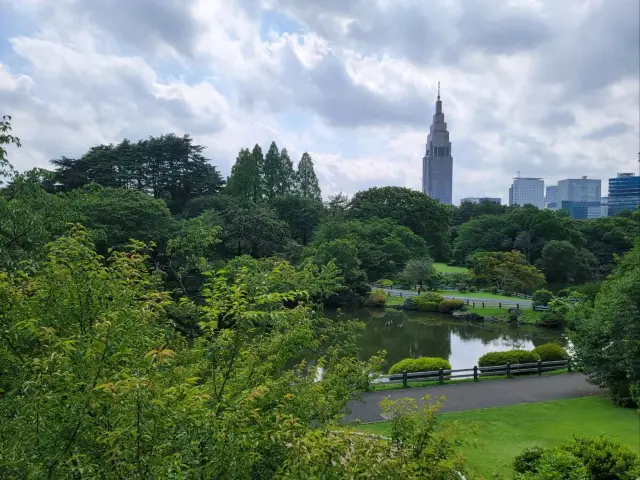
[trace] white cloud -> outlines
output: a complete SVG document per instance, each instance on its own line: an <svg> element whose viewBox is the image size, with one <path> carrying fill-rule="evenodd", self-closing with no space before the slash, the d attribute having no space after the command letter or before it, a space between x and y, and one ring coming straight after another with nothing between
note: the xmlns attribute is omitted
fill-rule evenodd
<svg viewBox="0 0 640 480"><path fill-rule="evenodd" d="M419 0L383 1L204 0L178 1L62 0L55 2L16 0L0 6L10 23L21 26L0 49L0 103L14 119L14 131L22 138L24 148L10 153L17 167L45 166L48 158L79 155L95 144L170 132L189 133L208 148L207 153L227 175L239 149L259 142L265 150L273 139L296 159L306 150L312 153L325 195L339 191L351 193L375 185L420 186L422 154L433 111L436 83L441 80L445 115L452 136L454 159L454 199L469 196L506 196L511 177L518 172L546 177L549 183L571 176L586 175L605 179L617 171L636 169L639 125L639 8L636 0L538 0L503 2L488 9L481 0L433 0L427 10Z"/></svg>

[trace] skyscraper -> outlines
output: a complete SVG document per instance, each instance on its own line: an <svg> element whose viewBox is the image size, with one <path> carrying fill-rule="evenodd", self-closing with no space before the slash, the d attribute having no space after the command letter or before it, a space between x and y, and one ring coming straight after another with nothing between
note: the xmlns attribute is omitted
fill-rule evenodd
<svg viewBox="0 0 640 480"><path fill-rule="evenodd" d="M540 209L544 208L544 179L539 178L514 177L512 185L509 189L509 205L519 205L523 206L527 204L533 205Z"/></svg>
<svg viewBox="0 0 640 480"><path fill-rule="evenodd" d="M556 205L557 197L558 186L546 186L546 193L544 201L545 203L545 208L556 209Z"/></svg>
<svg viewBox="0 0 640 480"><path fill-rule="evenodd" d="M623 211L628 210L636 210L640 205L640 177L632 173L618 173L617 177L609 179L608 216L614 216Z"/></svg>
<svg viewBox="0 0 640 480"><path fill-rule="evenodd" d="M579 219L588 219L597 218L601 216L602 209L601 204L601 179L589 179L585 176L579 179L566 179L558 182L556 203L557 209L567 210L572 218Z"/></svg>
<svg viewBox="0 0 640 480"><path fill-rule="evenodd" d="M436 104L436 110L433 116L433 120L427 140L425 156L423 158L422 192L444 204L452 204L452 165L453 161L451 151L451 143L449 139L449 135L442 111L442 102L440 98L440 87L438 83L438 92Z"/></svg>

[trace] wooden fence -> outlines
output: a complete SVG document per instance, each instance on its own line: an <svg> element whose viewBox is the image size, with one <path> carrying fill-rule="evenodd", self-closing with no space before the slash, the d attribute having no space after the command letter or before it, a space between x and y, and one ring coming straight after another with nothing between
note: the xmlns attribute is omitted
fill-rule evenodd
<svg viewBox="0 0 640 480"><path fill-rule="evenodd" d="M568 360L539 362L516 364L510 364L495 366L474 367L465 369L442 369L430 371L418 372L404 372L386 375L378 375L372 379L371 384L375 385L383 384L402 383L403 387L407 387L409 382L414 381L438 381L441 385L446 380L472 378L477 382L481 377L494 376L506 376L510 378L517 375L527 373L531 374L536 373L541 376L543 372L562 369L567 369L568 373L572 371L571 359Z"/></svg>
<svg viewBox="0 0 640 480"><path fill-rule="evenodd" d="M535 311L546 311L550 308L546 306L535 305L531 303L519 303L517 299L511 300L479 299L466 298L462 299L467 305L474 308L488 308L492 307L505 308L532 309ZM386 295L397 296L404 298L410 298L418 295L417 292L394 292L385 290ZM445 298L455 298L444 295ZM464 297L464 294L460 293L460 297Z"/></svg>

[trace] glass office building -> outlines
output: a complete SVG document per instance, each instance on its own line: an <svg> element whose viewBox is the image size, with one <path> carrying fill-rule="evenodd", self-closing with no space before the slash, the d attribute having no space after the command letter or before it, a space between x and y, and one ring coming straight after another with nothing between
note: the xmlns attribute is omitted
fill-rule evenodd
<svg viewBox="0 0 640 480"><path fill-rule="evenodd" d="M614 216L621 212L629 210L636 210L640 205L640 177L632 173L619 173L617 177L609 179L608 215L609 216Z"/></svg>

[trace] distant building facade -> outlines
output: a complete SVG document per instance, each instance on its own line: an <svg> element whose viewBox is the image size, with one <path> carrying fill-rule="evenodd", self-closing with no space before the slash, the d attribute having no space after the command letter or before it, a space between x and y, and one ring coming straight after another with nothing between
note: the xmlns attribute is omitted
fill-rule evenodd
<svg viewBox="0 0 640 480"><path fill-rule="evenodd" d="M640 177L632 173L618 173L617 177L609 179L608 215L609 216L614 216L621 212L628 210L636 210L640 204Z"/></svg>
<svg viewBox="0 0 640 480"><path fill-rule="evenodd" d="M600 217L602 215L601 196L601 179L588 179L585 175L581 178L577 179L566 179L558 182L556 197L556 209L563 209L567 210L572 218L579 219L591 219Z"/></svg>
<svg viewBox="0 0 640 480"><path fill-rule="evenodd" d="M433 116L433 120L427 140L425 156L423 158L422 191L426 194L444 204L452 204L452 171L453 161L449 134L442 110L442 102L440 98L440 89L438 84L438 93L435 113Z"/></svg>
<svg viewBox="0 0 640 480"><path fill-rule="evenodd" d="M497 203L499 206L501 203L501 198L495 197L469 197L461 199L461 202L469 202L477 204L487 201Z"/></svg>
<svg viewBox="0 0 640 480"><path fill-rule="evenodd" d="M509 191L509 205L519 205L523 206L527 204L533 205L540 209L544 208L544 180L541 178L515 177Z"/></svg>
<svg viewBox="0 0 640 480"><path fill-rule="evenodd" d="M545 203L545 208L553 209L557 209L557 196L558 186L546 186L546 192L544 201Z"/></svg>
<svg viewBox="0 0 640 480"><path fill-rule="evenodd" d="M607 197L602 197L601 200L601 217L607 217L608 215L608 202L609 198Z"/></svg>

